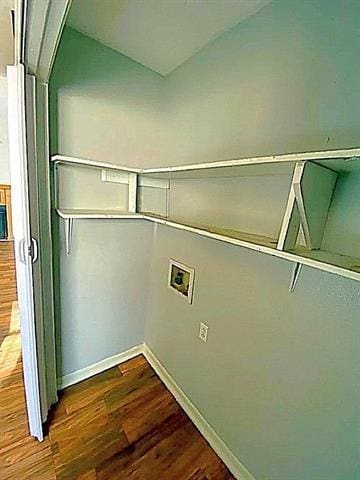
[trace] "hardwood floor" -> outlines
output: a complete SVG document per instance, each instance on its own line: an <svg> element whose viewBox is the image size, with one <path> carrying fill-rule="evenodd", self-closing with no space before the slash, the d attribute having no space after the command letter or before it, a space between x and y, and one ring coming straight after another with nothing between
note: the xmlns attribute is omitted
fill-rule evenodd
<svg viewBox="0 0 360 480"><path fill-rule="evenodd" d="M90 379L68 388L61 393L59 402L50 414L49 431L44 442L40 443L28 436L21 365L21 356L17 309L14 261L11 243L0 245L0 333L1 337L0 372L0 480L186 480L229 480L234 478L199 433L148 364L142 355Z"/></svg>

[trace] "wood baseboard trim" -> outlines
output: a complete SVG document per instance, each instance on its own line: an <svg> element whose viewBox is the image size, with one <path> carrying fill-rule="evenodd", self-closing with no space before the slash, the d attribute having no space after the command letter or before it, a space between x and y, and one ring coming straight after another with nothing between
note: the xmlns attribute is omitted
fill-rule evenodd
<svg viewBox="0 0 360 480"><path fill-rule="evenodd" d="M63 376L58 379L58 389L63 389L67 387L82 381L113 367L134 357L138 355L143 353L144 346L140 344L129 349L125 351L102 360L89 366L71 373Z"/></svg>
<svg viewBox="0 0 360 480"><path fill-rule="evenodd" d="M210 425L191 401L152 351L148 345L144 344L143 349L143 354L157 374L195 425L202 435L225 464L237 480L255 480L254 478L246 468L235 456L220 437Z"/></svg>

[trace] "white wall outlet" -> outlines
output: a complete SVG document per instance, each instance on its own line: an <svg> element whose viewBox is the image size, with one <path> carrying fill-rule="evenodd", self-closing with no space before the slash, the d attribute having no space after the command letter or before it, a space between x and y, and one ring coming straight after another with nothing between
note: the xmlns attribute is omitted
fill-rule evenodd
<svg viewBox="0 0 360 480"><path fill-rule="evenodd" d="M199 338L206 343L207 342L208 332L208 326L202 322L200 323L199 332Z"/></svg>
<svg viewBox="0 0 360 480"><path fill-rule="evenodd" d="M129 183L129 175L126 173L119 171L106 169L102 169L101 172L101 180L104 182L118 183L127 184Z"/></svg>

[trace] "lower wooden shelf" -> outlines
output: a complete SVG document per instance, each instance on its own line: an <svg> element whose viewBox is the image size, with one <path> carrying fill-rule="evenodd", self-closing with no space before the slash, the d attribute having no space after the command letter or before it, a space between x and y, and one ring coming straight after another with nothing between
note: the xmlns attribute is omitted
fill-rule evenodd
<svg viewBox="0 0 360 480"><path fill-rule="evenodd" d="M276 250L277 240L273 238L264 237L259 235L246 233L240 231L207 226L191 223L181 223L156 214L146 212L142 212L143 218L175 228L191 232L228 243L264 253L297 263L355 280L360 281L360 259L330 252L318 250L308 250L304 248L297 248L291 251Z"/></svg>
<svg viewBox="0 0 360 480"><path fill-rule="evenodd" d="M143 218L143 215L136 213L124 211L116 210L104 210L96 209L92 210L88 209L57 209L56 211L61 218L68 219L105 219L109 218L118 219L124 219Z"/></svg>
<svg viewBox="0 0 360 480"><path fill-rule="evenodd" d="M327 251L319 250L308 250L302 247L297 247L297 248L289 252L318 262L320 262L337 267L349 270L360 276L360 258L348 256L340 254Z"/></svg>
<svg viewBox="0 0 360 480"><path fill-rule="evenodd" d="M360 281L360 259L357 258L320 250L308 250L302 247L298 247L290 251L277 250L278 239L245 232L237 230L205 225L194 223L185 223L170 219L163 216L147 212L134 213L115 210L92 210L70 209L57 209L58 215L65 220L67 252L68 255L70 251L72 232L72 222L76 219L143 219L200 235L274 256L293 262L339 275L351 279Z"/></svg>
<svg viewBox="0 0 360 480"><path fill-rule="evenodd" d="M264 247L272 249L275 249L277 244L277 239L255 234L239 231L239 230L223 228L215 226L211 226L202 224L185 222L182 221L172 220L162 216L147 212L142 212L143 218L160 223L164 223L167 225L176 227L181 229L194 230L203 234L208 233L214 236L224 237L227 241L234 240L236 244L251 248L252 247Z"/></svg>
<svg viewBox="0 0 360 480"><path fill-rule="evenodd" d="M73 225L74 220L99 219L142 219L143 215L133 212L105 209L106 210L73 209L56 209L57 214L64 220L65 228L66 255L70 255L72 242Z"/></svg>

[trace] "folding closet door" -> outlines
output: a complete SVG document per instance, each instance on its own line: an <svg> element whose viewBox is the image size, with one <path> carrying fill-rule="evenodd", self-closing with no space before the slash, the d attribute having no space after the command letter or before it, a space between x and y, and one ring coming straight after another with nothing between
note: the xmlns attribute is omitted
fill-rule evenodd
<svg viewBox="0 0 360 480"><path fill-rule="evenodd" d="M8 68L7 74L8 80L8 102L9 146L11 173L14 241L20 321L24 380L30 434L40 440L43 440L43 423L47 417L48 408L54 399L48 392L46 373L44 324L43 309L43 297L41 273L41 254L38 243L40 235L39 222L39 200L37 168L36 129L35 88L34 78L25 75L23 64Z"/></svg>

